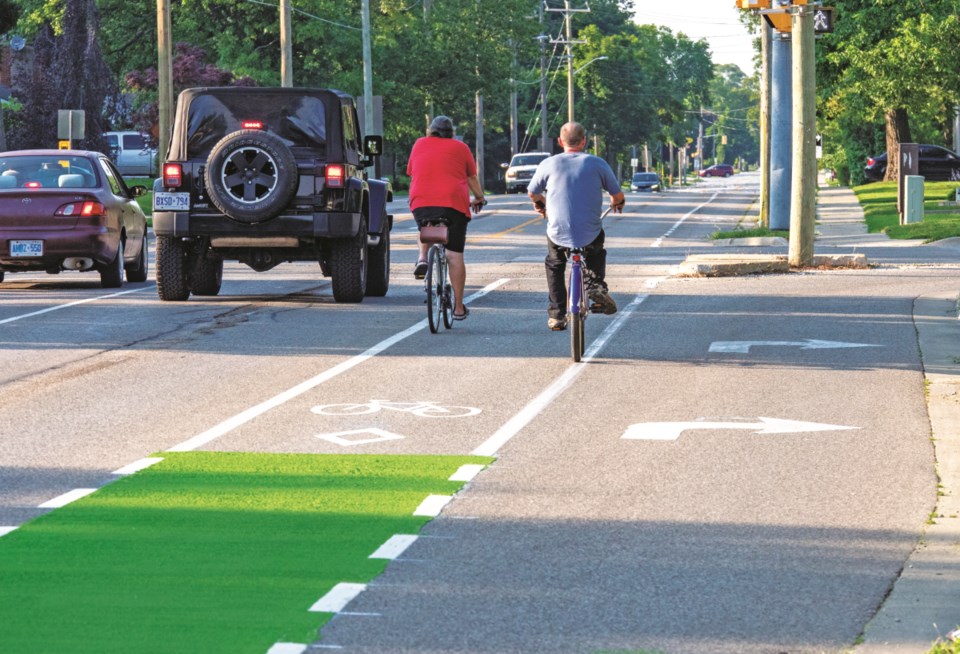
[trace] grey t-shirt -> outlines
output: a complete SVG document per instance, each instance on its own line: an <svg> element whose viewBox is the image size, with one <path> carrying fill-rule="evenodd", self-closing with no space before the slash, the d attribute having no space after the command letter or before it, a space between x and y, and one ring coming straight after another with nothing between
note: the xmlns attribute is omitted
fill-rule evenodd
<svg viewBox="0 0 960 654"><path fill-rule="evenodd" d="M549 157L540 163L528 187L528 193L545 195L548 221L547 234L551 241L562 247L583 247L595 240L601 230L603 191L615 195L621 192L616 176L608 164L601 158L582 152L566 152Z"/></svg>

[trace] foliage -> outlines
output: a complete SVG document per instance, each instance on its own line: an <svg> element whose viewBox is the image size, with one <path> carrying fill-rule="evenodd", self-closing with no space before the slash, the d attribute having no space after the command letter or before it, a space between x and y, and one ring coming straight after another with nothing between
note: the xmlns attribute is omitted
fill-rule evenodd
<svg viewBox="0 0 960 654"><path fill-rule="evenodd" d="M958 187L957 182L928 182L924 184L925 217L924 222L907 226L905 230L899 226L899 216L897 210L897 182L881 182L853 187L853 189L863 209L869 233L884 232L894 238L921 238L936 240L950 236L960 236L960 211L953 213L929 213L930 210L940 209L938 202L954 198Z"/></svg>
<svg viewBox="0 0 960 654"><path fill-rule="evenodd" d="M714 137L705 140L705 150L709 152L714 151L714 163L733 163L738 159L754 162L759 160L759 116L758 99L759 91L756 78L747 77L736 65L723 65L717 67L714 77L710 84L710 92L713 99L710 116L711 124L706 130L706 135ZM727 143L722 143L725 135Z"/></svg>

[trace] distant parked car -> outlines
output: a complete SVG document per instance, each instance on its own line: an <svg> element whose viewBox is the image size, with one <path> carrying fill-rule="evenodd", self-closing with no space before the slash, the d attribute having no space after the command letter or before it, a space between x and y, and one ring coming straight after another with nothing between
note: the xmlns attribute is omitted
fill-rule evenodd
<svg viewBox="0 0 960 654"><path fill-rule="evenodd" d="M53 275L66 270L99 272L103 288L122 287L125 272L128 281L146 282L148 259L146 219L135 198L148 192L145 186L127 187L113 163L103 153L71 150L26 150L0 152L0 282L6 272L45 271Z"/></svg>
<svg viewBox="0 0 960 654"><path fill-rule="evenodd" d="M551 153L543 152L532 152L514 155L509 164L502 164L506 169L505 179L506 181L506 193L524 193L530 181L540 162L549 157Z"/></svg>
<svg viewBox="0 0 960 654"><path fill-rule="evenodd" d="M699 177L729 177L735 174L733 166L726 164L715 164L699 172Z"/></svg>
<svg viewBox="0 0 960 654"><path fill-rule="evenodd" d="M920 144L919 152L918 174L931 181L960 181L960 155L948 149L936 145ZM864 171L865 178L869 181L883 181L887 167L887 153L882 154L868 158Z"/></svg>
<svg viewBox="0 0 960 654"><path fill-rule="evenodd" d="M106 132L104 135L108 142L110 149L110 155L122 175L129 176L143 176L152 177L156 176L158 168L157 159L157 149L152 147L145 135L135 131L121 131L119 132Z"/></svg>
<svg viewBox="0 0 960 654"><path fill-rule="evenodd" d="M660 177L657 173L649 172L640 172L633 175L630 186L631 191L638 192L644 192L661 191L662 189Z"/></svg>

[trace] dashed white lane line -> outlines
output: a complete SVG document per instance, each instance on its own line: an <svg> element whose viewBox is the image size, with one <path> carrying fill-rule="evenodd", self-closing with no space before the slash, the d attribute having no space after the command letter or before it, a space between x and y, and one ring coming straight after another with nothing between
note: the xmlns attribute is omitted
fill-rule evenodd
<svg viewBox="0 0 960 654"><path fill-rule="evenodd" d="M367 558L393 560L400 556L404 551L418 539L417 535L396 534L392 536L372 554Z"/></svg>
<svg viewBox="0 0 960 654"><path fill-rule="evenodd" d="M431 517L435 517L439 515L443 509L453 498L452 496L438 495L430 495L425 498L414 512L413 515L418 516Z"/></svg>
<svg viewBox="0 0 960 654"><path fill-rule="evenodd" d="M12 532L18 528L18 526L0 526L0 537L8 534Z"/></svg>
<svg viewBox="0 0 960 654"><path fill-rule="evenodd" d="M43 503L39 505L39 508L60 508L93 493L99 489L93 488L79 488L70 491Z"/></svg>
<svg viewBox="0 0 960 654"><path fill-rule="evenodd" d="M447 479L450 481L469 482L487 466L480 464L466 464L461 466L460 466L456 472Z"/></svg>
<svg viewBox="0 0 960 654"><path fill-rule="evenodd" d="M318 612L339 613L354 599L366 589L366 584L348 583L343 582L337 584L325 595L316 602L309 610L311 612Z"/></svg>
<svg viewBox="0 0 960 654"><path fill-rule="evenodd" d="M292 643L275 643L267 652L267 654L301 654L306 651L308 646L306 644Z"/></svg>
<svg viewBox="0 0 960 654"><path fill-rule="evenodd" d="M143 288L139 288L110 294L89 298L47 308L40 310L0 320L0 325L5 324L55 311L64 309L92 302L116 297L145 290L151 286Z"/></svg>
<svg viewBox="0 0 960 654"><path fill-rule="evenodd" d="M112 475L130 475L145 469L164 460L162 457L149 457L147 458L141 459L132 463L113 471Z"/></svg>
<svg viewBox="0 0 960 654"><path fill-rule="evenodd" d="M179 452L192 451L203 446L261 415L285 403L364 362L403 340L426 328L429 322L425 319L411 327L380 342L359 355L355 356L312 378L279 394L274 397L246 410L235 416L192 438L169 449L170 452ZM500 279L481 290L465 298L463 304L467 304L491 292L509 281L509 279Z"/></svg>
<svg viewBox="0 0 960 654"><path fill-rule="evenodd" d="M712 195L710 199L693 209L676 222L670 229L655 241L653 243L650 247L660 247L665 238L669 237L685 220L698 211L712 202L719 194L719 190Z"/></svg>
<svg viewBox="0 0 960 654"><path fill-rule="evenodd" d="M580 362L573 364L565 370L563 374L471 453L480 456L495 456L502 447L526 426L561 394L580 374L585 368L586 364L594 358L612 336L617 332L632 313L648 296L640 294L628 305L620 311L617 317L586 350Z"/></svg>

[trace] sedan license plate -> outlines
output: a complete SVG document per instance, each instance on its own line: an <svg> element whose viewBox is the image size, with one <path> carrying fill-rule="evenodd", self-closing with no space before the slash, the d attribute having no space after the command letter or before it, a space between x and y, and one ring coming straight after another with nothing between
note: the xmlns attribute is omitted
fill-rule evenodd
<svg viewBox="0 0 960 654"><path fill-rule="evenodd" d="M12 240L9 242L10 248L10 257L39 257L43 256L43 240Z"/></svg>
<svg viewBox="0 0 960 654"><path fill-rule="evenodd" d="M186 211L190 209L190 193L154 192L153 211Z"/></svg>

